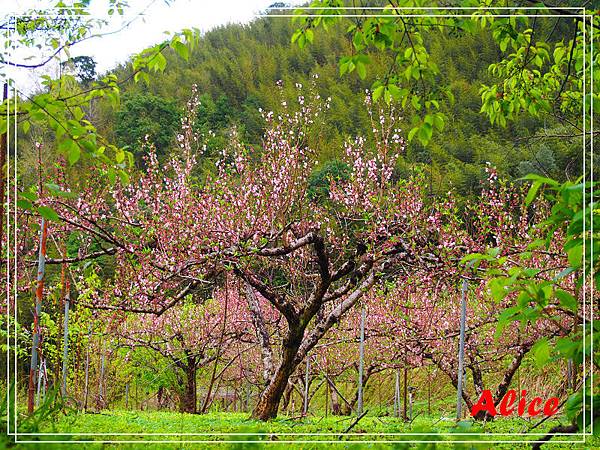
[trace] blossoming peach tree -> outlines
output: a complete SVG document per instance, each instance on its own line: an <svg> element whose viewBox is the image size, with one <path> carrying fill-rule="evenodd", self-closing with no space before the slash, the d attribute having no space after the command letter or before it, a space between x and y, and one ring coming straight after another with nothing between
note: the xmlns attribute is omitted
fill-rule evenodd
<svg viewBox="0 0 600 450"><path fill-rule="evenodd" d="M89 267L80 282L91 292L88 303L95 308L161 315L182 300L228 272L244 284L252 322L256 325L265 360L266 386L252 414L259 419L274 418L290 375L321 338L367 293L384 274L394 270L408 270L408 265L433 266L439 263L436 238L423 226L429 214L424 186L419 177L398 181L392 176L395 158L403 148L403 142L394 126L393 114L376 118L374 148L368 150L365 138L357 138L347 144L345 151L351 170L348 181L331 180L330 197L319 203L307 195L309 178L317 160L310 144L319 121L327 109L327 102L316 95L309 102L300 95L296 111L285 105L283 114L264 113L268 126L261 149L249 149L234 141L216 164L215 173L200 181L193 173L195 155L190 150L196 139L189 121L184 117L180 143L180 155L162 166L150 148L146 171L128 185L119 185L102 197L90 184L76 200L49 200L60 219L75 229L82 230L101 249L79 256L78 260L91 259L102 253L114 256L115 272ZM283 319L280 349L275 359L267 337L265 313L255 300L260 295ZM197 101L193 98L189 106L190 115Z"/></svg>
<svg viewBox="0 0 600 450"><path fill-rule="evenodd" d="M114 259L113 269L97 264L82 264L78 281L85 307L141 314L127 319L130 343L158 327L168 334L176 332L170 324L181 311L209 306L181 306L186 304L201 305L221 291L224 283L246 300L236 308L254 328L254 341L260 348L263 390L251 415L263 420L275 417L289 380L309 352L362 300L372 301L385 283L398 286L400 309L416 300L424 318L427 314L425 290L434 298L471 272L458 264L461 258L493 241L499 251L510 252L525 231L519 226L525 215L503 213L503 199L491 188L486 207L474 206L469 220L458 220L451 198L428 198L425 181L419 172L406 179L397 179L393 168L397 157L404 147L393 108L372 115L373 136L350 139L343 148L349 176L328 179L327 196L308 196L310 177L317 161L310 142L318 138L319 122L327 112L328 102L315 94L306 99L299 93L297 105L283 104L282 114L264 113L267 128L261 148L245 147L234 138L215 164L214 172L201 178L194 171L199 140L192 127L193 114L198 102L194 92L178 138L179 150L169 161L160 162L149 143L146 168L129 183L106 190L100 177L80 187L78 198L48 199L61 223L82 235L78 256L70 262L89 263L104 254ZM184 337L181 351L203 348L217 350L235 337L218 333L201 339L202 344ZM405 325L418 340L426 337L430 329L407 313ZM404 298L400 287L416 285L413 299ZM439 353L428 348L415 357L435 359ZM211 309L213 319L225 324L224 311ZM146 346L165 352L161 344L145 339ZM520 197L515 193L500 191L514 204ZM475 311L484 324L489 311ZM456 322L453 318L443 330L450 333ZM382 332L389 336L397 331L382 327ZM448 315L440 305L434 314ZM373 109L369 96L366 107ZM451 367L452 360L440 364Z"/></svg>

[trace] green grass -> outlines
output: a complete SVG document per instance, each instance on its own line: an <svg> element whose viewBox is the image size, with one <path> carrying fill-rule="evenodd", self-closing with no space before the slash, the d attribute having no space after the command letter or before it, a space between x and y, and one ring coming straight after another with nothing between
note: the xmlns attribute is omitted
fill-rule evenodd
<svg viewBox="0 0 600 450"><path fill-rule="evenodd" d="M106 411L99 413L62 415L56 420L43 424L40 431L58 435L20 436L19 440L41 440L41 446L48 448L48 441L87 441L84 448L147 448L151 443L142 441L176 441L165 443L153 443L152 448L174 449L207 447L209 443L197 441L225 441L211 447L238 449L251 449L264 447L282 449L305 449L322 448L326 446L322 441L336 441L327 445L339 448L368 448L377 449L418 447L423 448L434 448L433 444L421 446L407 442L401 443L363 442L384 440L403 441L420 440L439 441L438 448L509 448L526 447L515 443L500 445L491 442L477 445L475 441L484 439L521 440L533 438L519 434L531 425L523 419L500 419L482 426L463 422L457 427L453 422L419 416L409 425L396 418L366 416L353 427L350 433L343 435L344 431L354 422L355 417L341 417L337 416L321 417L310 416L300 419L281 417L266 423L250 420L247 413L213 413L202 415L194 415L171 412L141 411ZM558 444L559 438L546 448L581 448L581 444ZM559 422L554 418L535 430L541 433ZM600 448L600 440L585 442L588 448ZM493 432L514 434L494 437L478 434ZM71 444L54 444L52 448L74 448ZM421 435L390 435L386 433L425 433ZM221 435L217 433L254 433L247 435ZM136 436L135 433L156 433L154 436ZM111 443L92 443L96 441L114 441ZM242 441L263 441L263 443L247 443ZM301 441L293 444L281 441ZM100 433L97 435L87 435L82 433ZM130 435L107 433L134 433ZM207 433L194 436L189 433ZM463 443L455 443L451 441L467 441ZM363 433L378 433L369 436ZM455 433L468 433L461 436ZM69 435L59 433L77 433Z"/></svg>

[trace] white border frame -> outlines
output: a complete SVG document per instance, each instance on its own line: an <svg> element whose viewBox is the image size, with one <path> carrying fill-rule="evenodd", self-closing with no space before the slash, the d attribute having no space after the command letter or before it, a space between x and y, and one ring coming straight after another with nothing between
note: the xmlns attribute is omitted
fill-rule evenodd
<svg viewBox="0 0 600 450"><path fill-rule="evenodd" d="M271 443L310 444L429 443L450 444L456 443L511 444L532 444L536 439L517 440L362 440L361 436L431 436L432 433L278 433L271 432L251 433L224 432L214 433L18 433L17 428L17 355L16 350L17 328L17 276L16 272L17 262L17 155L17 98L16 86L13 86L14 116L14 181L13 204L10 203L11 196L8 184L6 189L7 205L6 213L7 225L6 231L7 239L7 318L10 314L10 256L9 252L11 225L10 219L11 205L13 209L14 243L14 313L14 347L10 347L11 340L9 323L7 322L7 423L7 435L15 437L15 443L49 444L56 443L126 444L139 443L214 443L218 444L251 443L267 444ZM18 440L19 436L53 436L235 436L347 436L357 438L348 440L239 440L232 441L218 440L51 440L46 441ZM586 26L588 14L585 7L531 7L399 7L394 10L444 11L451 10L469 11L483 11L487 9L506 11L580 11L584 25L583 30L583 155L584 195L585 193L586 157L585 146L587 141L586 124L586 73L588 69L586 65ZM339 10L382 11L390 9L383 7L280 7L272 10ZM14 412L14 431L10 431L10 391L9 387L10 357L10 348L14 348L13 354L15 395ZM395 14L400 17L472 18L474 14ZM585 437L593 435L593 423L591 431L576 433L553 433L552 436L581 436L583 440L562 440L555 443L585 444ZM494 17L557 17L561 18L574 17L569 14L487 14ZM449 436L520 436L513 433L440 433L433 434L440 437ZM390 14L319 14L318 17L350 18L355 17L390 17ZM593 182L593 101L590 110L590 182ZM258 13L255 18L268 17L291 18L298 17L316 17L315 14L266 14ZM10 151L11 145L10 120L8 120L7 133L6 180L10 174ZM586 318L586 308L590 309L590 319L593 323L593 307L586 304L586 280L583 284L583 317ZM591 395L593 395L593 327L591 333L592 345L590 357L591 379ZM593 60L590 68L591 88L593 94ZM593 27L590 27L590 45L593 53ZM544 436L548 433L528 433L521 436ZM587 373L585 355L583 365L583 376L585 381ZM593 211L590 211L590 225L593 230ZM593 279L590 285L590 297L593 297ZM583 399L584 424L586 395ZM15 21L19 15L6 15ZM591 200L593 202L593 188L590 187ZM585 319L582 331L585 339ZM585 271L585 239L584 241L584 267ZM586 204L584 200L584 218L586 213ZM11 39L15 30L11 29ZM7 119L11 118L7 109ZM590 411L593 416L593 403Z"/></svg>

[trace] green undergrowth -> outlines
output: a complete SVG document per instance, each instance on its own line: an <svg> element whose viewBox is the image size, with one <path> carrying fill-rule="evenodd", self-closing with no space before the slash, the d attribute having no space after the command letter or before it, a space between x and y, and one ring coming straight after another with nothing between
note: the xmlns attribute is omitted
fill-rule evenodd
<svg viewBox="0 0 600 450"><path fill-rule="evenodd" d="M150 445L154 448L174 449L211 447L232 449L277 448L311 449L324 447L377 449L424 448L527 448L526 444L517 441L534 440L534 436L524 434L536 421L528 421L520 418L500 419L484 424L476 424L466 421L456 424L450 420L420 416L409 424L392 417L365 416L356 424L356 416L310 416L302 418L281 417L265 423L249 419L247 413L213 413L198 415L159 411L104 411L97 413L79 413L61 414L39 427L40 435L19 435L16 448L35 447L49 448L53 440L52 448L73 448L73 443L85 448L145 448ZM600 438L588 439L585 444L566 442L580 440L582 436L564 436L555 438L544 448L600 448ZM559 419L550 419L533 431L543 434L551 427L559 423ZM490 433L506 433L495 436Z"/></svg>

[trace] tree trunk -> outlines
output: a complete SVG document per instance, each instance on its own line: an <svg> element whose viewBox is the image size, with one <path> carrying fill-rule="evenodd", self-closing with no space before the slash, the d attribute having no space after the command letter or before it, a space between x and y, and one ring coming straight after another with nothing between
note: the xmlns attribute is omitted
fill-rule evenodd
<svg viewBox="0 0 600 450"><path fill-rule="evenodd" d="M261 350L262 361L263 365L263 380L266 386L269 382L271 378L274 364L273 356L269 334L265 324L264 317L260 308L260 304L253 289L249 283L245 280L245 292L248 305L251 314L252 320Z"/></svg>
<svg viewBox="0 0 600 450"><path fill-rule="evenodd" d="M285 389L282 401L283 401L281 408L283 411L287 411L289 406L293 391L293 386L291 382L288 382L288 383Z"/></svg>
<svg viewBox="0 0 600 450"><path fill-rule="evenodd" d="M328 381L329 385L331 389L331 408L332 414L337 416L342 414L341 405L340 407L339 399L336 388L331 384L333 384L329 379Z"/></svg>
<svg viewBox="0 0 600 450"><path fill-rule="evenodd" d="M303 330L290 328L287 336L283 343L283 356L280 364L266 389L262 393L252 413L252 418L265 421L275 418L277 415L278 409L290 376L292 375L297 366L295 359L302 341L303 334Z"/></svg>
<svg viewBox="0 0 600 450"><path fill-rule="evenodd" d="M195 360L192 358L188 363L185 373L186 377L186 384L184 392L181 398L180 410L183 412L195 414L196 412L197 397L196 390L196 372L197 370Z"/></svg>
<svg viewBox="0 0 600 450"><path fill-rule="evenodd" d="M166 405L165 391L163 386L158 387L157 396L157 406L159 410L163 409L167 406Z"/></svg>

